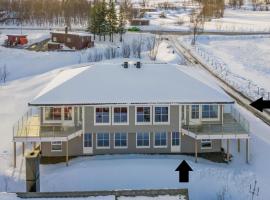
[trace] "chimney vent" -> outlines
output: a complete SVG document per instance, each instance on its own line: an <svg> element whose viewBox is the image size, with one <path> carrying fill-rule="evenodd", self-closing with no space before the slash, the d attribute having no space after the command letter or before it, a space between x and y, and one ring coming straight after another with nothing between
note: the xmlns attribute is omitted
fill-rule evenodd
<svg viewBox="0 0 270 200"><path fill-rule="evenodd" d="M123 64L124 69L125 68L128 68L129 64L126 60Z"/></svg>
<svg viewBox="0 0 270 200"><path fill-rule="evenodd" d="M65 34L68 34L68 27L66 25L65 30Z"/></svg>
<svg viewBox="0 0 270 200"><path fill-rule="evenodd" d="M136 68L139 69L140 69L142 64L141 63L140 61L139 61L135 63Z"/></svg>

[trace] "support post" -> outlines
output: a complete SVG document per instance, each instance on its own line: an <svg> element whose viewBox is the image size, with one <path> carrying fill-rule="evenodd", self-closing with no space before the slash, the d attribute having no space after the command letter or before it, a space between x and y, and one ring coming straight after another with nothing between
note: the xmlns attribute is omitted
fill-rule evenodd
<svg viewBox="0 0 270 200"><path fill-rule="evenodd" d="M246 139L246 162L248 165L249 161L249 139Z"/></svg>
<svg viewBox="0 0 270 200"><path fill-rule="evenodd" d="M68 153L69 155L68 146L68 139L66 142L66 166L70 165L69 164L68 161L69 163L68 159L69 161L69 157Z"/></svg>
<svg viewBox="0 0 270 200"><path fill-rule="evenodd" d="M238 153L240 153L240 139L238 139Z"/></svg>
<svg viewBox="0 0 270 200"><path fill-rule="evenodd" d="M230 157L229 153L230 155L229 151L230 152L229 148L230 142L228 138L227 141L227 162L229 162Z"/></svg>
<svg viewBox="0 0 270 200"><path fill-rule="evenodd" d="M14 150L13 148L14 153L13 151L14 155L14 161L13 159L14 164L14 168L16 168L16 142L13 142L13 146Z"/></svg>
<svg viewBox="0 0 270 200"><path fill-rule="evenodd" d="M26 143L22 142L22 154L24 158L25 152L25 144Z"/></svg>
<svg viewBox="0 0 270 200"><path fill-rule="evenodd" d="M198 154L198 150L197 143L197 139L195 139L195 161L197 164Z"/></svg>

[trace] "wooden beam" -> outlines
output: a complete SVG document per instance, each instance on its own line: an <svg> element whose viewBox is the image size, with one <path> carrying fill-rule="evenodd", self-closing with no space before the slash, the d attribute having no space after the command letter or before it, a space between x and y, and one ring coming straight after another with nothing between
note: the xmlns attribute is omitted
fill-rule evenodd
<svg viewBox="0 0 270 200"><path fill-rule="evenodd" d="M67 167L69 165L68 161L69 163L68 159L69 161L69 157L68 153L69 155L68 144L68 139L66 142L66 165Z"/></svg>
<svg viewBox="0 0 270 200"><path fill-rule="evenodd" d="M246 139L246 162L248 165L249 161L249 139Z"/></svg>
<svg viewBox="0 0 270 200"><path fill-rule="evenodd" d="M198 153L197 140L195 138L195 161L197 164L198 157Z"/></svg>
<svg viewBox="0 0 270 200"><path fill-rule="evenodd" d="M227 161L229 164L230 155L229 151L230 153L230 148L229 150L230 146L229 148L230 144L230 140L228 138L227 141Z"/></svg>
<svg viewBox="0 0 270 200"><path fill-rule="evenodd" d="M241 149L240 144L240 139L236 140L238 141L238 153L240 153L240 147Z"/></svg>
<svg viewBox="0 0 270 200"><path fill-rule="evenodd" d="M14 168L16 168L16 142L13 142L13 149L14 153L13 151L14 155L14 161L13 159L14 164Z"/></svg>
<svg viewBox="0 0 270 200"><path fill-rule="evenodd" d="M25 152L25 144L26 143L22 142L22 154L24 158Z"/></svg>

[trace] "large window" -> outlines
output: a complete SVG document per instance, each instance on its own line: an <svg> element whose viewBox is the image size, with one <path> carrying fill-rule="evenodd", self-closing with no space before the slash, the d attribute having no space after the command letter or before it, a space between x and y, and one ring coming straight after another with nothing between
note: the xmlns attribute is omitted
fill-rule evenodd
<svg viewBox="0 0 270 200"><path fill-rule="evenodd" d="M139 123L150 123L151 121L151 107L136 107L136 122Z"/></svg>
<svg viewBox="0 0 270 200"><path fill-rule="evenodd" d="M117 148L123 148L127 147L127 133L115 133L114 138L115 139L114 142L114 146Z"/></svg>
<svg viewBox="0 0 270 200"><path fill-rule="evenodd" d="M209 118L218 118L218 105L202 105L202 118L206 119Z"/></svg>
<svg viewBox="0 0 270 200"><path fill-rule="evenodd" d="M172 132L172 137L171 142L172 140L172 146L179 146L180 144L180 133L178 132Z"/></svg>
<svg viewBox="0 0 270 200"><path fill-rule="evenodd" d="M211 149L212 147L212 141L208 139L202 139L201 142L201 149Z"/></svg>
<svg viewBox="0 0 270 200"><path fill-rule="evenodd" d="M45 107L45 120L50 121L60 121L61 119L61 107Z"/></svg>
<svg viewBox="0 0 270 200"><path fill-rule="evenodd" d="M62 151L62 142L60 141L53 141L55 142L51 142L51 151L53 152Z"/></svg>
<svg viewBox="0 0 270 200"><path fill-rule="evenodd" d="M92 147L92 133L85 133L84 136L84 147Z"/></svg>
<svg viewBox="0 0 270 200"><path fill-rule="evenodd" d="M191 119L199 119L199 105L192 105L191 108Z"/></svg>
<svg viewBox="0 0 270 200"><path fill-rule="evenodd" d="M167 143L167 133L165 132L156 132L155 135L155 145L153 146L160 147L166 147Z"/></svg>
<svg viewBox="0 0 270 200"><path fill-rule="evenodd" d="M169 122L169 109L166 105L166 107L155 107L155 122L161 123L168 122Z"/></svg>
<svg viewBox="0 0 270 200"><path fill-rule="evenodd" d="M113 119L114 121L112 122L119 124L117 123L122 124L120 123L124 124L127 124L128 122L128 108L126 107L114 107L113 110L114 115Z"/></svg>
<svg viewBox="0 0 270 200"><path fill-rule="evenodd" d="M72 107L65 107L64 110L64 120L72 120Z"/></svg>
<svg viewBox="0 0 270 200"><path fill-rule="evenodd" d="M110 134L108 133L97 133L97 148L109 148L110 146Z"/></svg>
<svg viewBox="0 0 270 200"><path fill-rule="evenodd" d="M109 124L110 122L110 108L108 107L100 107L95 108L95 120L96 124Z"/></svg>
<svg viewBox="0 0 270 200"><path fill-rule="evenodd" d="M137 146L138 147L150 147L150 137L149 133L144 133L141 132L137 133L137 139L136 137L137 143L136 142Z"/></svg>

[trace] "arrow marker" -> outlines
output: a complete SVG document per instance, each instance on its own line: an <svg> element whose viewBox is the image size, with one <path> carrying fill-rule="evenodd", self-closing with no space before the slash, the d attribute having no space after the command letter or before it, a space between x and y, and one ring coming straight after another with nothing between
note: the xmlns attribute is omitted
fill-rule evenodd
<svg viewBox="0 0 270 200"><path fill-rule="evenodd" d="M183 160L180 165L179 165L175 171L179 171L179 182L189 182L189 171L193 171L193 170L185 160Z"/></svg>
<svg viewBox="0 0 270 200"><path fill-rule="evenodd" d="M263 100L263 97L260 98L250 104L251 106L260 111L263 112L263 108L264 109L270 108L270 103L269 99L267 102L267 100Z"/></svg>

